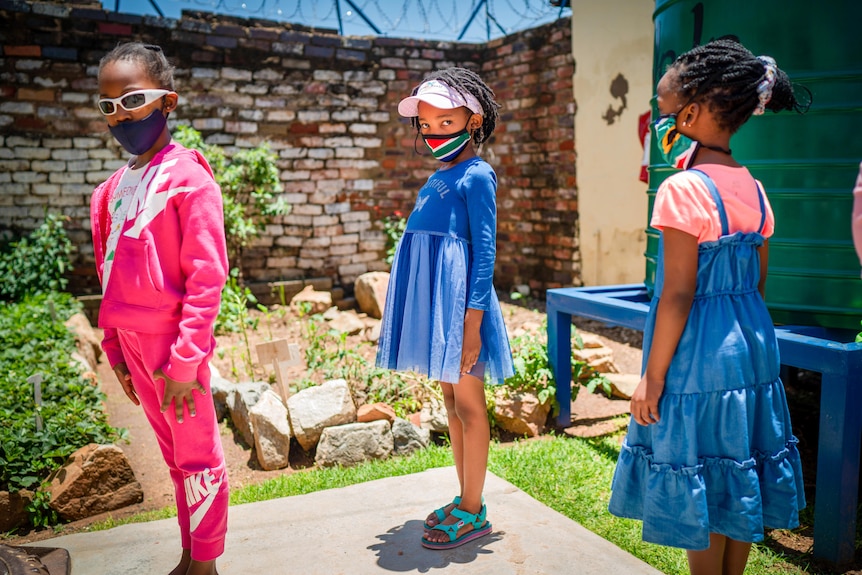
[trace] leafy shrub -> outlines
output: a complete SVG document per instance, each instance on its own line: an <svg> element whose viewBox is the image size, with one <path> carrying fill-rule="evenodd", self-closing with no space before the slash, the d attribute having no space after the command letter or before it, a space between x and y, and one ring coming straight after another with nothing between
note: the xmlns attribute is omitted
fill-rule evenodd
<svg viewBox="0 0 862 575"><path fill-rule="evenodd" d="M537 333L527 332L512 339L511 344L515 374L504 382L508 388L535 393L540 403L552 402L552 415L559 414L559 405L556 399L556 382L548 356L546 322ZM600 384L607 394L610 390L610 382L598 373L591 373L586 381L582 383L581 377L588 368L586 363L576 359L573 354L571 358L572 380L572 401L576 398L581 384L592 393ZM583 347L583 341L573 325L572 327L575 344L579 349Z"/></svg>
<svg viewBox="0 0 862 575"><path fill-rule="evenodd" d="M71 267L72 245L63 227L63 220L68 218L54 214L47 214L41 225L28 236L16 242L11 242L0 256L0 301L19 301L27 295L63 290L69 281L63 276Z"/></svg>
<svg viewBox="0 0 862 575"><path fill-rule="evenodd" d="M228 244L228 250L232 263L236 265L243 249L251 240L259 235L272 218L289 213L289 206L278 196L283 190L276 162L277 158L265 142L256 148L240 150L229 159L219 146L206 144L199 132L190 126L178 125L172 137L185 147L196 149L204 155L213 170L215 179L222 191L226 239Z"/></svg>
<svg viewBox="0 0 862 575"><path fill-rule="evenodd" d="M400 212L397 211L382 220L383 224L383 230L386 236L386 244L385 242L386 252L384 262L390 266L393 262L397 246L406 228L407 221Z"/></svg>
<svg viewBox="0 0 862 575"><path fill-rule="evenodd" d="M81 307L70 294L50 293L27 297L21 302L5 306L0 311L0 420L3 424L0 428L0 490L14 490L36 487L74 451L90 443L111 443L122 436L121 432L109 426L103 407L104 395L82 375L80 365L70 359L75 349L74 336L62 322ZM37 373L42 375L42 406L35 406L33 386L26 379ZM36 419L38 413L44 425L41 431L37 430ZM42 519L49 519L42 510Z"/></svg>

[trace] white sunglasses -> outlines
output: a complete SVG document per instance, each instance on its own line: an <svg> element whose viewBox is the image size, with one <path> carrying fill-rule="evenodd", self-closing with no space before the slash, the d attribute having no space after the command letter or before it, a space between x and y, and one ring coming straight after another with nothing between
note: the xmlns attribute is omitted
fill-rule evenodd
<svg viewBox="0 0 862 575"><path fill-rule="evenodd" d="M107 116L117 113L117 105L128 111L133 111L145 106L170 93L170 90L158 89L145 89L130 92L118 98L103 98L98 100L98 107L102 114Z"/></svg>

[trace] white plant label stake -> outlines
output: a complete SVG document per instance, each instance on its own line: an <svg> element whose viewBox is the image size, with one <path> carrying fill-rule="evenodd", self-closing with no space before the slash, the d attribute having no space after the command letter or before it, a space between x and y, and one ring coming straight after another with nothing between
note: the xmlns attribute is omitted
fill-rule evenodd
<svg viewBox="0 0 862 575"><path fill-rule="evenodd" d="M42 378L42 373L38 373L31 376L27 379L28 383L34 385L34 397L36 408L35 422L37 431L41 432L43 428L43 423L40 411L42 403L42 392L41 388Z"/></svg>
<svg viewBox="0 0 862 575"><path fill-rule="evenodd" d="M286 406L289 395L287 381L287 371L290 366L299 365L301 361L298 344L290 343L285 339L281 339L268 342L259 343L256 347L258 355L259 361L262 365L270 364L274 367L276 381L280 395Z"/></svg>

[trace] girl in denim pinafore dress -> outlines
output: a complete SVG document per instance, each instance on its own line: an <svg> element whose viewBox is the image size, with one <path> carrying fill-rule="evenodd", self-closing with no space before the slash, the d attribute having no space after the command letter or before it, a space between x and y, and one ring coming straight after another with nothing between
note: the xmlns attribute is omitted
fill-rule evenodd
<svg viewBox="0 0 862 575"><path fill-rule="evenodd" d="M656 203L661 231L654 296L644 331L643 379L632 397L632 420L621 449L613 481L609 509L614 515L642 520L644 541L687 549L690 572L743 573L752 542L763 540L765 527L790 529L798 526L798 511L805 506L800 459L779 371L779 353L774 328L763 298L768 243L763 235L767 220L767 202L763 191L746 170L732 159L728 139L749 116L765 109L794 107L792 91L784 91L787 79L770 58L757 58L736 42L719 39L680 56L660 81L657 91L660 116L655 126L658 145L671 165L688 170L669 177L659 189ZM691 166L702 166L728 184L724 200L711 176ZM754 78L743 84L737 80L745 72ZM733 217L729 217L725 202L733 202ZM759 228L754 194L755 186L759 205ZM772 91L782 93L776 102Z"/></svg>

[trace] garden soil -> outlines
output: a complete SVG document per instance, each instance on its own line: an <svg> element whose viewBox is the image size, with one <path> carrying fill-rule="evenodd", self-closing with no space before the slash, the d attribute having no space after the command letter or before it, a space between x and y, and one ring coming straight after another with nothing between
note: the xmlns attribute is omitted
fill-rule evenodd
<svg viewBox="0 0 862 575"><path fill-rule="evenodd" d="M141 410L128 400L103 355L96 370L106 397L106 407L110 424L128 430L128 441L118 444L127 456L144 492L144 500L139 504L64 525L58 530L40 530L4 538L3 543L9 545L31 543L85 530L90 524L110 518L121 519L146 511L156 510L175 505L173 487L151 430ZM802 452L807 496L813 501L816 466L817 428L819 416L819 374L801 372L785 383L792 416ZM302 472L313 465L312 457L296 445L291 450L289 468L267 472L259 467L254 452L228 424L222 422L221 437L232 488L258 483L280 475ZM572 436L589 437L619 432L626 424L628 401L582 390L572 404L573 425L560 431ZM613 361L620 373L635 374L640 373L642 333L631 329L608 326L596 321L575 317L573 323L582 334L593 334L613 351ZM810 556L813 529L809 526L796 532L772 531L767 539L771 548L795 558L798 565L810 564L809 573L840 573L844 575L862 575L862 558L858 551L856 561L838 570L818 565ZM257 329L249 333L249 346L253 351L255 343L282 338L298 343L304 352L302 323L290 308L276 308L267 314L252 312L258 321ZM217 336L219 352L212 362L223 376L234 381L250 379L239 359L247 345L242 334ZM544 301L514 302L501 297L509 333L523 326L533 327L544 326ZM350 336L346 343L349 348L360 350L372 361L375 346L361 345L361 336ZM292 375L300 375L302 367L292 368ZM258 379L267 374L257 372Z"/></svg>

